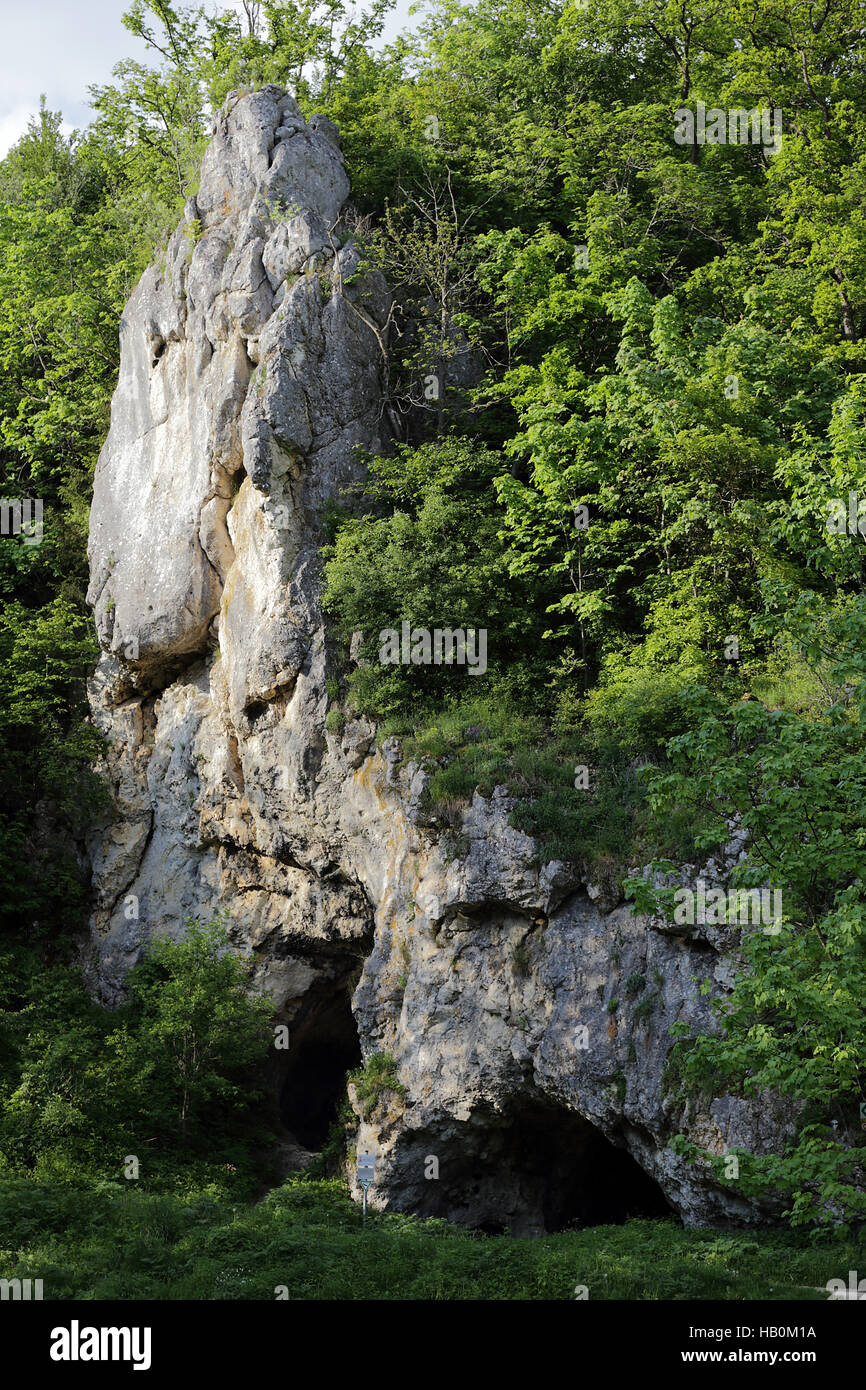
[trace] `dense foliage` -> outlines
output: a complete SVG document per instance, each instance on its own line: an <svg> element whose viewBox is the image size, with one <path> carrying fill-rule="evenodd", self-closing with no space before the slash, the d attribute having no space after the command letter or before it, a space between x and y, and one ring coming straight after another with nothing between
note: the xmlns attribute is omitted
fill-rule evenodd
<svg viewBox="0 0 866 1390"><path fill-rule="evenodd" d="M555 1233L540 1240L470 1234L444 1221L370 1212L362 1235L361 1213L336 1180L296 1179L272 1190L257 1206L244 1209L213 1193L153 1194L106 1180L96 1190L17 1180L0 1185L0 1262L8 1278L43 1278L46 1299L407 1300L574 1299L826 1300L829 1279L847 1280L861 1253L855 1240L836 1235L813 1241L778 1232L737 1233L685 1230L674 1221L634 1221L624 1226Z"/></svg>
<svg viewBox="0 0 866 1390"><path fill-rule="evenodd" d="M59 962L50 965L34 953L12 948L0 955L0 1034L3 1040L3 1069L0 1075L0 1171L65 1182L94 1178L146 1184L149 1190L190 1185L249 1195L261 1179L261 1165L254 1162L256 1147L268 1139L256 1069L264 1061L271 1040L269 1004L245 994L245 972L237 956L227 949L224 926L218 921L206 926L190 921L180 941L157 940L129 977L128 1003L114 1012L99 1008L90 1000L74 970Z"/></svg>
<svg viewBox="0 0 866 1390"><path fill-rule="evenodd" d="M856 0L728 0L437 0L414 34L381 46L385 0L351 14L341 1L251 0L243 13L133 0L125 23L151 46L152 64L120 63L114 84L94 91L94 124L69 139L48 110L0 165L0 453L3 496L44 500L44 539L0 539L0 735L3 928L19 963L4 1027L33 1010L37 1052L14 1043L3 1103L25 1117L11 1163L32 1167L101 1134L79 1080L50 1105L57 1019L96 1097L113 1048L120 1079L111 1093L118 1147L139 1110L130 1095L154 1039L171 1035L173 996L142 974L128 1024L106 1023L64 972L85 889L72 847L98 790L89 771L99 741L82 716L82 682L94 653L83 599L87 493L117 370L117 319L130 288L192 193L211 112L231 88L276 80L340 124L358 235L397 291L388 377L394 448L332 519L325 597L347 654L330 727L358 709L372 714L431 770L431 797L445 809L502 781L516 793L515 822L539 834L544 854L614 864L620 874L652 854L693 856L718 843L735 813L752 832L743 884L773 882L785 895L782 931L751 936L718 1038L680 1043L683 1094L720 1076L731 1090L772 1088L795 1103L790 1153L744 1163L742 1182L786 1191L795 1219L844 1220L863 1212L859 1106L866 1100L863 817L864 554L858 507L866 482L866 220L866 32ZM488 669L378 663L379 634L406 621L423 628L484 628ZM780 110L782 143L676 143L676 109L697 106ZM189 1092L189 1124L228 1101L229 1059L216 1057L203 1093ZM156 1129L178 1100L157 1076L148 1098ZM355 630L364 633L361 664L347 657Z"/></svg>

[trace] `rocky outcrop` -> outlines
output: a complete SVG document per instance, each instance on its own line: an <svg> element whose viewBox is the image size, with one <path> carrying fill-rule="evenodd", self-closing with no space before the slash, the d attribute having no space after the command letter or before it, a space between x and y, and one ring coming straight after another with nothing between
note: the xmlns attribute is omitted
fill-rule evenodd
<svg viewBox="0 0 866 1390"><path fill-rule="evenodd" d="M275 1084L289 1086L302 1117L306 1058L313 1088L352 1034L362 1055L391 1054L397 1082L358 1102L358 1143L379 1155L373 1203L527 1232L593 1216L596 1186L612 1201L667 1204L691 1221L754 1220L761 1214L665 1147L680 1124L713 1150L774 1144L784 1119L727 1098L683 1119L666 1096L662 1071L673 1021L712 1027L702 979L728 980L731 944L640 918L562 864L538 865L534 841L511 827L506 793L476 794L455 834L425 811L425 774L363 719L327 729L333 660L319 599L318 562L323 507L359 478L363 452L382 448L381 353L390 300L382 277L366 271L340 217L349 188L334 126L319 116L305 123L291 97L271 87L230 97L216 121L199 188L161 263L147 271L123 315L121 376L95 484L90 545L92 602L103 653L91 690L93 717L105 736L115 813L94 830L93 988L110 1004L122 998L124 977L153 933L181 933L186 919L225 913L232 942L290 1030L291 1048L274 1059Z"/></svg>

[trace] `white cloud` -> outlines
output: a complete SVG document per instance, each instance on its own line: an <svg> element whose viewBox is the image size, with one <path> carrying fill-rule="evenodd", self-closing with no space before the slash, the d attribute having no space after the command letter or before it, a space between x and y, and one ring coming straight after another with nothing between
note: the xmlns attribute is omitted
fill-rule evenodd
<svg viewBox="0 0 866 1390"><path fill-rule="evenodd" d="M0 157L25 132L30 115L38 113L40 97L44 92L49 109L62 112L67 128L83 128L92 118L88 91L89 85L109 83L113 66L124 58L147 59L145 46L123 27L122 18L129 0L87 0L81 5L65 0L0 0L0 19L3 41L0 57ZM418 22L408 18L410 0L399 0L387 22L383 41L391 41L402 28ZM242 10L242 0L207 0L208 10L231 7Z"/></svg>
<svg viewBox="0 0 866 1390"><path fill-rule="evenodd" d="M91 118L88 90L89 84L109 82L113 66L125 56L141 57L144 46L125 30L121 22L128 0L89 0L84 4L72 4L67 0L40 0L23 5L12 0L0 0L3 40L0 62L0 153L4 153L26 129L29 115L38 113L41 94L45 95L49 109L62 112L68 128L85 126Z"/></svg>
<svg viewBox="0 0 866 1390"><path fill-rule="evenodd" d="M37 114L34 108L18 107L0 117L0 156L5 155L27 130L30 118Z"/></svg>

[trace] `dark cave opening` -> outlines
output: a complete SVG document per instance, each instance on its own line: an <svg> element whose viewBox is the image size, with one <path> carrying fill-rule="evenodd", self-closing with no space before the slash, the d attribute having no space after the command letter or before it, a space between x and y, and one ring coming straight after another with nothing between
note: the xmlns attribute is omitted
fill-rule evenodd
<svg viewBox="0 0 866 1390"><path fill-rule="evenodd" d="M479 1109L442 1147L440 1136L416 1134L404 1156L406 1187L392 1194L397 1206L421 1216L440 1216L488 1234L532 1235L598 1225L621 1224L634 1217L668 1217L674 1212L661 1189L615 1135L613 1142L594 1124L565 1106L538 1095L519 1102L507 1113ZM311 1000L293 1026L279 1088L280 1118L287 1131L309 1152L322 1151L345 1096L346 1074L362 1063L359 1038L347 987L343 984ZM427 1160L432 1156L440 1159L435 1180L426 1181ZM426 1174L420 1185L413 1175Z"/></svg>
<svg viewBox="0 0 866 1390"><path fill-rule="evenodd" d="M634 1217L657 1217L671 1215L671 1208L661 1189L624 1146L618 1146L590 1121L563 1108L537 1103L516 1114L502 1136L505 1164L512 1169L518 1188L526 1191L527 1205L536 1209L538 1222L548 1232L605 1224L621 1224Z"/></svg>
<svg viewBox="0 0 866 1390"><path fill-rule="evenodd" d="M283 1124L307 1150L321 1151L344 1096L346 1073L360 1065L362 1059L357 1030L346 988L341 988L339 992L312 1005L291 1031L290 1046L280 1093L280 1115Z"/></svg>
<svg viewBox="0 0 866 1390"><path fill-rule="evenodd" d="M562 1155L557 1174L558 1181L549 1185L543 1205L545 1230L552 1231L610 1224L622 1224L635 1217L660 1217L672 1215L672 1209L659 1186L628 1151L613 1144L601 1131L590 1127L590 1134L573 1150Z"/></svg>
<svg viewBox="0 0 866 1390"><path fill-rule="evenodd" d="M542 1100L525 1103L508 1116L475 1114L460 1150L443 1157L440 1181L427 1185L422 1214L449 1217L487 1234L539 1234L604 1224L621 1224L635 1217L669 1217L674 1211L661 1189L625 1147L611 1141L593 1123L563 1107Z"/></svg>

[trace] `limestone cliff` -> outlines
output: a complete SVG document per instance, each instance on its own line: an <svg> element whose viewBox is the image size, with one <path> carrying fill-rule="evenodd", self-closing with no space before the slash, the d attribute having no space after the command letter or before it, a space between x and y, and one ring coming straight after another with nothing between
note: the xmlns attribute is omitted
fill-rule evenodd
<svg viewBox="0 0 866 1390"><path fill-rule="evenodd" d="M424 816L424 774L364 721L349 722L339 735L325 730L332 654L320 609L317 564L322 506L359 477L358 447L380 448L383 331L390 300L381 276L365 272L340 216L349 190L335 127L321 116L304 122L290 96L272 87L230 98L216 120L198 191L159 264L146 271L123 316L121 368L109 435L97 469L90 536L91 590L102 654L91 692L94 718L108 740L107 765L116 814L94 830L93 984L107 1003L121 999L124 977L152 933L181 932L186 917L227 913L232 943L253 963L256 988L269 992L293 1045L274 1059L275 1082L289 1097L283 1113L301 1117L300 1144L315 1143L317 1086L325 1092L351 1053L392 1053L403 1090L385 1090L359 1125L358 1144L379 1154L373 1203L529 1232L592 1214L595 1188L619 1192L624 1209L669 1204L689 1221L760 1218L758 1213L665 1147L683 1120L664 1095L662 1071L673 1021L712 1026L700 980L713 976L722 987L731 967L723 940L681 936L631 913L561 864L538 865L533 841L509 826L507 795L475 796L457 837ZM779 1120L728 1098L685 1120L693 1136L720 1152L739 1142L760 1148L777 1139Z"/></svg>

